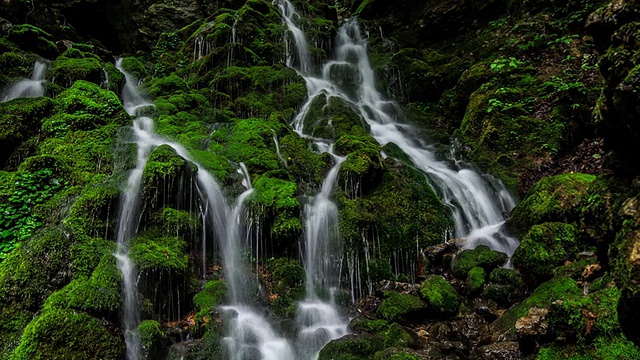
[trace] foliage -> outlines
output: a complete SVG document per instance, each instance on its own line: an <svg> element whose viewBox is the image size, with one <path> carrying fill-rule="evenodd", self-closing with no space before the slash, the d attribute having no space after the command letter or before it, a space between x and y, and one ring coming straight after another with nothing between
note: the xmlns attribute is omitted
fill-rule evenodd
<svg viewBox="0 0 640 360"><path fill-rule="evenodd" d="M377 310L377 314L387 321L410 320L407 316L410 316L421 310L424 310L426 305L421 299L416 296L408 294L402 294L395 292L385 292L385 298Z"/></svg>
<svg viewBox="0 0 640 360"><path fill-rule="evenodd" d="M30 237L35 229L42 225L41 219L39 219L33 215L33 207L43 203L48 199L52 197L56 192L63 190L66 186L66 182L55 176L52 170L47 168L43 168L34 172L20 172L13 177L14 184L4 200L0 205L0 260L5 259L10 252L17 247L19 243Z"/></svg>

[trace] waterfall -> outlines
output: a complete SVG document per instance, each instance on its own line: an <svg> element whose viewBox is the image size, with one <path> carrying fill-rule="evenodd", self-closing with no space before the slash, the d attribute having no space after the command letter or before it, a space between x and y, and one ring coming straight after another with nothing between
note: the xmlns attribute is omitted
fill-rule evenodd
<svg viewBox="0 0 640 360"><path fill-rule="evenodd" d="M339 255L341 251L337 248L338 210L336 204L330 199L340 168L345 159L333 153L333 143L326 139L316 138L305 133L303 123L313 101L318 93L318 87L309 73L311 67L310 54L304 33L295 23L300 17L289 1L285 0L278 4L285 24L292 35L295 44L297 59L291 53L287 54L287 65L296 68L300 75L304 77L307 85L308 99L292 122L293 130L301 136L312 141L319 151L328 153L334 158L334 165L326 175L319 193L310 199L304 210L305 220L304 264L305 270L306 297L298 306L296 321L299 329L298 336L299 351L304 358L316 359L320 350L330 341L346 334L348 324L339 314L334 302L334 293L338 285L337 281L340 263ZM320 288L329 292L329 301L321 300L317 292Z"/></svg>
<svg viewBox="0 0 640 360"><path fill-rule="evenodd" d="M335 59L327 62L323 67L319 76L315 76L300 68L299 73L305 78L310 98L321 95L340 98L353 106L369 125L371 135L382 146L392 142L407 154L413 166L424 173L443 203L451 209L455 225L454 237L464 238L463 248L473 248L481 244L487 245L491 248L512 255L518 245L517 239L511 237L504 232L504 214L509 212L515 205L514 200L501 182L491 176L478 173L453 156L449 159L439 159L432 145L415 135L420 132L410 125L401 122L405 117L397 103L385 99L375 86L375 78L367 54L367 41L362 35L356 19L349 19L339 29L336 42ZM299 30L292 21L297 17L290 11L290 4L286 2L281 7L287 25L291 33L298 52L308 51L303 39L298 36ZM347 89L340 84L339 76L346 68L357 72L348 83L356 89ZM302 122L303 118L299 117L295 121ZM300 60L309 57L299 55Z"/></svg>
<svg viewBox="0 0 640 360"><path fill-rule="evenodd" d="M233 209L230 209L219 186L211 174L199 164L193 160L185 148L156 134L153 129L153 119L142 115L133 120L133 133L138 150L136 165L129 175L121 204L117 238L118 250L114 255L117 259L118 266L123 275L124 320L127 360L137 360L140 356L140 340L136 329L140 320L135 268L128 256L130 239L135 235L139 222L141 181L144 168L151 153L158 146L167 145L174 149L178 155L195 164L197 168L197 186L203 208L201 216L205 220L203 226L211 226L222 250L222 260L225 277L229 290L230 305L222 308L228 313L232 313L228 335L224 339L230 359L244 360L247 354L259 352L263 359L273 359L294 360L293 351L287 341L275 335L267 321L248 306L250 300L248 282L247 267L241 259L240 254L242 243L241 230L244 223L241 218L244 202L253 192L246 167L241 162L239 171L243 174L246 191L239 196ZM153 106L138 90L136 79L122 68L122 59L117 59L116 66L125 76L126 81L122 93L123 103L128 113L135 116L144 109ZM206 233L203 229L203 259L206 259ZM203 272L207 264L203 261Z"/></svg>
<svg viewBox="0 0 640 360"><path fill-rule="evenodd" d="M34 64L34 68L30 79L22 79L12 85L6 90L4 95L0 100L0 102L5 102L17 98L30 98L43 96L45 89L44 90L45 77L48 64L46 60L38 59Z"/></svg>

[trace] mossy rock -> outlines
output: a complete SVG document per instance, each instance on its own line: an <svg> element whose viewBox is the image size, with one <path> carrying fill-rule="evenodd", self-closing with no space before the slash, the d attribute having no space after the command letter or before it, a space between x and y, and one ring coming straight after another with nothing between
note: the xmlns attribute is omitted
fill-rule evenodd
<svg viewBox="0 0 640 360"><path fill-rule="evenodd" d="M265 174L256 180L254 184L255 196L253 201L263 207L267 221L267 225L272 238L281 246L288 240L295 238L301 234L303 228L299 218L301 205L296 197L297 187L295 183L290 181L273 178Z"/></svg>
<svg viewBox="0 0 640 360"><path fill-rule="evenodd" d="M454 315L457 313L460 302L460 297L454 288L442 276L436 275L432 275L425 280L420 286L420 297L426 302L430 314L432 314L436 317L446 317Z"/></svg>
<svg viewBox="0 0 640 360"><path fill-rule="evenodd" d="M578 220L579 206L590 185L596 178L592 175L577 173L570 173L543 178L531 188L524 200L515 207L508 221L509 229L521 236L525 235L531 226L547 222L563 222L570 223Z"/></svg>
<svg viewBox="0 0 640 360"><path fill-rule="evenodd" d="M25 141L37 133L38 125L41 120L51 114L54 108L54 102L49 97L39 97L37 98L21 98L0 104L0 166L4 167L6 162L18 147Z"/></svg>
<svg viewBox="0 0 640 360"><path fill-rule="evenodd" d="M119 189L115 184L103 183L89 185L85 187L80 195L73 204L68 217L64 220L64 224L70 228L75 237L103 238L105 233L110 236L114 236L116 224L111 215L117 212L117 205L120 198L120 193Z"/></svg>
<svg viewBox="0 0 640 360"><path fill-rule="evenodd" d="M13 354L12 359L38 359L42 358L53 359L121 359L125 352L125 346L122 336L112 335L115 325L101 323L99 320L88 315L71 310L51 309L43 312L26 327L20 343Z"/></svg>
<svg viewBox="0 0 640 360"><path fill-rule="evenodd" d="M511 258L515 268L521 269L526 283L536 285L548 279L552 276L554 268L562 265L567 261L571 261L577 253L582 247L577 238L577 231L575 226L563 223L545 223L538 225L534 225L524 237Z"/></svg>
<svg viewBox="0 0 640 360"><path fill-rule="evenodd" d="M477 266L472 268L468 273L466 280L468 292L471 294L477 294L483 291L486 281L486 271L481 267Z"/></svg>
<svg viewBox="0 0 640 360"><path fill-rule="evenodd" d="M370 360L376 352L382 350L384 341L382 337L378 335L348 335L339 339L330 341L319 353L318 360Z"/></svg>
<svg viewBox="0 0 640 360"><path fill-rule="evenodd" d="M82 80L99 85L105 80L102 64L98 58L92 56L82 57L68 57L65 55L73 55L66 52L65 53L52 62L48 71L51 77L59 84L64 87L68 87L78 80Z"/></svg>
<svg viewBox="0 0 640 360"><path fill-rule="evenodd" d="M131 240L131 248L129 252L129 256L139 270L164 270L182 272L187 271L189 258L186 252L187 244L185 240L177 237L165 237L163 234L154 232L147 232L138 235Z"/></svg>
<svg viewBox="0 0 640 360"><path fill-rule="evenodd" d="M140 344L142 348L142 359L156 359L162 355L164 348L165 335L161 328L161 326L156 320L143 320L138 326L137 330L140 338Z"/></svg>
<svg viewBox="0 0 640 360"><path fill-rule="evenodd" d="M171 146L165 144L160 146L153 151L146 162L142 177L143 198L148 206L152 208L164 207L168 206L177 209L188 208L181 194L189 192L194 185L192 181L195 177L197 170L196 166L179 155L176 152Z"/></svg>
<svg viewBox="0 0 640 360"><path fill-rule="evenodd" d="M93 272L90 277L79 276L62 289L49 296L45 304L45 308L72 309L85 311L95 317L108 318L116 322L118 318L117 313L121 306L121 294L120 283L122 279L121 271L117 267L115 258L111 254L107 254L102 257L100 262Z"/></svg>
<svg viewBox="0 0 640 360"><path fill-rule="evenodd" d="M501 332L509 330L514 331L515 322L520 318L528 315L528 310L532 307L544 308L549 309L553 302L560 299L572 299L581 296L582 290L576 281L570 278L564 277L556 277L540 285L520 304L510 309L500 318L490 325L493 330Z"/></svg>
<svg viewBox="0 0 640 360"><path fill-rule="evenodd" d="M513 269L497 268L492 271L490 275L490 281L484 289L483 296L489 299L496 301L497 304L507 309L511 305L522 300L524 296L524 283L519 273Z"/></svg>
<svg viewBox="0 0 640 360"><path fill-rule="evenodd" d="M161 229L164 234L169 234L180 237L184 239L188 239L192 235L201 228L201 222L199 218L188 212L183 210L177 210L169 207L165 207L160 211L153 215L150 222Z"/></svg>
<svg viewBox="0 0 640 360"><path fill-rule="evenodd" d="M367 333L378 334L384 332L389 327L389 323L383 319L372 319L365 317L355 317L349 324L349 330L359 333Z"/></svg>
<svg viewBox="0 0 640 360"><path fill-rule="evenodd" d="M97 85L91 82L80 80L74 82L72 86L57 96L55 100L55 108L56 112L74 116L89 115L95 115L97 123L93 124L84 124L81 120L74 128L73 124L69 124L71 130L87 130L108 124L115 124L123 126L130 124L130 118L126 112L119 98L111 91L102 89ZM102 73L102 66L99 71Z"/></svg>
<svg viewBox="0 0 640 360"><path fill-rule="evenodd" d="M327 97L324 95L319 95L313 99L303 120L303 133L316 137L336 140L345 135L362 136L369 136L368 130L368 126L357 110L340 98L334 97Z"/></svg>
<svg viewBox="0 0 640 360"><path fill-rule="evenodd" d="M175 74L171 74L170 76L153 80L150 85L149 94L155 96L166 96L171 95L182 92L189 92L189 87L185 81L181 78Z"/></svg>
<svg viewBox="0 0 640 360"><path fill-rule="evenodd" d="M484 268L488 273L497 267L504 265L507 259L507 255L500 252L491 250L487 245L480 245L474 249L468 250L464 250L456 256L452 264L452 269L453 273L457 278L464 279L466 278L470 270L477 266Z"/></svg>
<svg viewBox="0 0 640 360"><path fill-rule="evenodd" d="M12 81L19 78L30 78L32 73L36 56L15 51L8 51L2 53L0 56L0 71L3 75L0 75L0 88L10 84L4 82Z"/></svg>
<svg viewBox="0 0 640 360"><path fill-rule="evenodd" d="M8 34L8 39L20 46L22 49L36 53L46 58L54 58L59 52L57 45L53 42L54 38L51 34L35 26L28 24L18 24L20 25L15 25L10 28Z"/></svg>
<svg viewBox="0 0 640 360"><path fill-rule="evenodd" d="M403 348L409 347L414 348L419 347L421 342L418 336L412 331L394 322L384 333L384 342L383 344L384 348L394 347Z"/></svg>
<svg viewBox="0 0 640 360"><path fill-rule="evenodd" d="M404 349L393 348L389 348L375 353L373 360L419 360L424 358L425 354L418 354L408 350Z"/></svg>
<svg viewBox="0 0 640 360"><path fill-rule="evenodd" d="M423 312L427 309L426 304L417 296L409 294L403 294L395 292L385 292L385 298L377 309L377 314L384 319L388 321L414 321L424 316Z"/></svg>

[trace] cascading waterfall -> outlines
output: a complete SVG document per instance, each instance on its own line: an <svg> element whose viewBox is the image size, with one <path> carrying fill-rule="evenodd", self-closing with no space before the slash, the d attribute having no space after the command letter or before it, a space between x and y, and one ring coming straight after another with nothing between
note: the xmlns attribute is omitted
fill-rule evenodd
<svg viewBox="0 0 640 360"><path fill-rule="evenodd" d="M330 198L341 166L345 159L333 153L333 143L325 139L315 138L304 133L303 119L307 116L311 104L317 94L317 88L309 74L311 66L310 55L304 33L296 24L299 16L290 2L285 0L278 4L285 23L294 39L296 51L295 57L288 47L287 65L295 68L307 81L308 99L294 119L292 124L293 128L300 136L311 140L319 151L329 153L334 159L335 163L328 173L322 184L320 192L311 199L305 207L305 227L304 264L306 275L306 298L298 306L296 321L299 329L298 338L298 346L300 355L305 358L316 359L320 350L331 340L347 334L347 322L340 316L334 301L334 293L337 288L337 275L341 260L339 256L341 251L337 248L338 208ZM318 295L319 288L329 292L329 301L322 301Z"/></svg>
<svg viewBox="0 0 640 360"><path fill-rule="evenodd" d="M174 149L178 155L197 165L197 183L205 226L211 226L220 245L225 278L228 285L230 305L222 308L228 313L232 313L228 334L225 338L229 359L242 360L258 352L264 360L273 359L294 360L293 350L286 340L277 336L264 318L249 307L249 296L247 267L240 257L242 241L241 235L243 204L252 192L248 174L245 165L240 163L240 171L245 179L243 183L247 190L240 195L233 210L229 209L221 189L211 174L194 161L184 147L155 134L153 127L153 119L142 116L134 119L133 126L134 139L138 149L136 165L129 175L121 204L117 241L118 249L115 256L123 276L124 313L123 320L126 335L127 359L136 360L140 357L140 341L136 330L140 320L135 268L128 256L130 239L135 235L139 222L141 181L144 168L151 152L158 146L167 145ZM122 60L118 59L115 66L125 75L126 81L122 96L125 108L130 115L136 115L153 105L144 98L138 89L136 79L122 68ZM203 230L203 242L207 243L205 238L207 232ZM203 272L207 266L203 262ZM203 253L202 256L205 260L207 254ZM207 249L203 245L203 252Z"/></svg>
<svg viewBox="0 0 640 360"><path fill-rule="evenodd" d="M426 143L414 134L420 133L410 125L398 122L405 117L396 102L387 100L376 90L374 73L367 55L367 41L362 35L356 19L349 19L340 28L338 32L335 54L336 59L325 63L320 76L314 76L300 68L299 71L306 81L310 97L322 96L339 98L353 106L369 125L371 134L382 146L392 142L407 154L414 166L425 174L445 205L451 209L455 224L455 237L464 238L463 247L473 248L481 244L487 245L491 248L512 255L518 245L518 241L504 233L505 215L516 205L514 200L501 182L487 175L481 175L453 156L446 160L439 159L432 145ZM288 3L281 6L287 25L292 34L298 54L298 61L302 64L308 61L309 56L299 53L308 51L304 38L299 36L300 31L293 22L295 18ZM350 75L349 86L354 88L346 89L340 82L346 73ZM296 120L301 122L302 118Z"/></svg>
<svg viewBox="0 0 640 360"><path fill-rule="evenodd" d="M12 85L5 91L5 95L0 100L0 102L4 102L12 100L16 98L30 98L43 96L45 89L44 90L45 77L48 64L46 60L40 59L35 62L33 71L30 79L22 79Z"/></svg>

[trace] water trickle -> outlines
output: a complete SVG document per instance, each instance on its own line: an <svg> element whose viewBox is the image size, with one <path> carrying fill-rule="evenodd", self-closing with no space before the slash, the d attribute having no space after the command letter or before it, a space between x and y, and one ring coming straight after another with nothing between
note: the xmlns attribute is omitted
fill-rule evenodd
<svg viewBox="0 0 640 360"><path fill-rule="evenodd" d="M479 174L454 157L443 160L439 159L432 145L415 135L420 133L410 125L399 122L405 117L397 103L385 99L375 87L375 78L367 54L367 41L362 35L356 19L349 19L339 29L336 42L335 59L325 64L320 77L314 76L301 67L299 71L306 81L310 97L322 96L339 98L351 104L360 114L368 124L372 136L383 146L389 143L395 143L409 157L413 165L425 174L444 204L451 209L455 224L454 236L464 238L464 248L473 248L480 244L485 244L492 248L511 255L519 243L516 239L509 236L504 232L504 214L511 210L515 202L501 182L490 176ZM294 37L298 52L308 51L306 47L302 47L293 23L294 15L283 10L285 21ZM281 5L281 9L289 9L288 5ZM302 122L303 118L299 116L296 121Z"/></svg>
<svg viewBox="0 0 640 360"><path fill-rule="evenodd" d="M276 134L275 130L271 129L274 135L273 134L273 139L277 155L280 160L283 164L285 168L288 168L288 164L286 160L282 155L280 151L278 139Z"/></svg>
<svg viewBox="0 0 640 360"><path fill-rule="evenodd" d="M247 190L239 196L233 209L229 208L219 186L211 174L194 161L184 147L154 133L152 118L141 116L134 119L133 126L134 138L138 148L136 166L130 173L122 200L117 239L119 248L114 256L118 259L118 266L123 274L124 315L125 337L127 348L127 360L138 360L141 352L139 337L136 330L140 319L138 293L135 267L128 256L130 239L135 235L139 222L141 181L144 168L152 150L161 145L167 145L174 149L177 154L197 166L197 182L201 205L204 227L211 226L222 251L223 266L231 304L227 309L232 309L235 316L231 321L229 332L225 340L229 347L230 358L241 360L247 359L234 349L236 345L244 349L254 348L261 354L263 359L294 359L291 347L285 339L276 336L266 320L253 311L248 305L250 301L247 268L239 256L242 245L242 218L244 202L253 192L246 167L241 163L240 168ZM153 105L138 91L136 79L122 68L122 60L118 59L115 66L125 75L126 81L122 94L124 106L128 113L135 116ZM207 231L203 230L203 251L206 251L206 237ZM206 275L206 253L203 253L203 271ZM180 301L179 293L175 300Z"/></svg>
<svg viewBox="0 0 640 360"><path fill-rule="evenodd" d="M40 59L35 62L33 71L30 79L21 79L7 89L6 90L4 95L0 100L0 102L4 102L12 100L16 98L31 98L43 96L45 89L44 90L45 77L48 64L47 60Z"/></svg>

